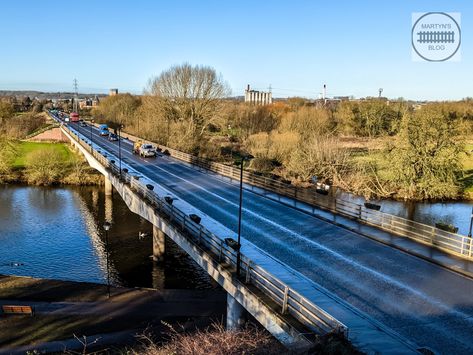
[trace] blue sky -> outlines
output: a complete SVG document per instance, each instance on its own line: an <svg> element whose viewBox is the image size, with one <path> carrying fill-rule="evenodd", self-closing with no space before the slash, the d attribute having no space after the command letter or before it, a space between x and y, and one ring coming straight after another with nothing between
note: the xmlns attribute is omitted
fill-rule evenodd
<svg viewBox="0 0 473 355"><path fill-rule="evenodd" d="M185 62L213 66L230 85L234 95L242 95L246 84L258 89L266 89L271 83L275 96L294 96L317 97L326 82L328 95L353 95L357 97L376 95L381 86L386 97L402 97L416 99L458 99L473 95L472 25L473 5L471 1L400 0L396 1L340 0L335 2L308 0L264 1L197 1L91 0L69 1L49 0L37 1L4 1L0 13L0 89L71 90L73 78L77 77L81 92L105 92L112 87L135 93L141 93L149 78L174 65ZM460 62L412 62L410 38L412 13L429 11L460 12L462 22L462 57Z"/></svg>

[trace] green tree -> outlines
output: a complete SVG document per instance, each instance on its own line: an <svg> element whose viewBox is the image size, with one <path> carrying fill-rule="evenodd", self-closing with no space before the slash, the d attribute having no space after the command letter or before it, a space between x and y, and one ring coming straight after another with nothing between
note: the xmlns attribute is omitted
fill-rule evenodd
<svg viewBox="0 0 473 355"><path fill-rule="evenodd" d="M396 123L400 116L390 103L389 105L383 100L373 99L357 102L342 102L337 109L336 116L342 132L360 136L374 137L385 134L390 134L395 133Z"/></svg>
<svg viewBox="0 0 473 355"><path fill-rule="evenodd" d="M460 153L463 149L463 143L458 137L459 122L451 117L438 105L428 105L413 113L408 113L404 115L398 142L388 155L395 182L400 190L401 195L407 198L414 199L445 198L455 198L459 191L457 176L461 170Z"/></svg>
<svg viewBox="0 0 473 355"><path fill-rule="evenodd" d="M126 126L135 125L137 120L136 113L141 104L141 100L140 97L129 94L118 94L120 95L109 96L101 100L99 105L93 109L92 114L101 121L109 123L112 126L122 124Z"/></svg>

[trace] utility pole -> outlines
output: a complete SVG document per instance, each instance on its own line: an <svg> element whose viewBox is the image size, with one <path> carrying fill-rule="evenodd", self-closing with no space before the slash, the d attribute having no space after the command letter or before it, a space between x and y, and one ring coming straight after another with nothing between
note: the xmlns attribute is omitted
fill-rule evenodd
<svg viewBox="0 0 473 355"><path fill-rule="evenodd" d="M78 113L78 82L76 78L73 81L74 96L73 101L73 110L71 111Z"/></svg>

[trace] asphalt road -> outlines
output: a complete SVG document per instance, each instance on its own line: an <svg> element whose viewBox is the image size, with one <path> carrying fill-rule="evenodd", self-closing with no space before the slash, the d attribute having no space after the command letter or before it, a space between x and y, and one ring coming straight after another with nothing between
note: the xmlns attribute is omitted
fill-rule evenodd
<svg viewBox="0 0 473 355"><path fill-rule="evenodd" d="M243 203L242 236L270 254L346 301L420 346L427 346L438 353L473 354L473 280L345 229L245 190ZM122 140L122 158L134 168L232 230L237 231L239 192L238 186L224 182L208 174L202 173L172 158L165 156L144 159L131 153L131 143ZM93 141L118 155L118 142L110 142L93 129ZM90 137L90 127L82 128L75 124L70 124L73 128L77 127L86 137Z"/></svg>

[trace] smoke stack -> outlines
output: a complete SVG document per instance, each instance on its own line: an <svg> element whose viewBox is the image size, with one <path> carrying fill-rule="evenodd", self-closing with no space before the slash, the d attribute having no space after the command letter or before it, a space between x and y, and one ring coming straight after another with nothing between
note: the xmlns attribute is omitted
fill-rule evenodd
<svg viewBox="0 0 473 355"><path fill-rule="evenodd" d="M323 87L323 100L327 99L326 98L326 84L324 84Z"/></svg>

